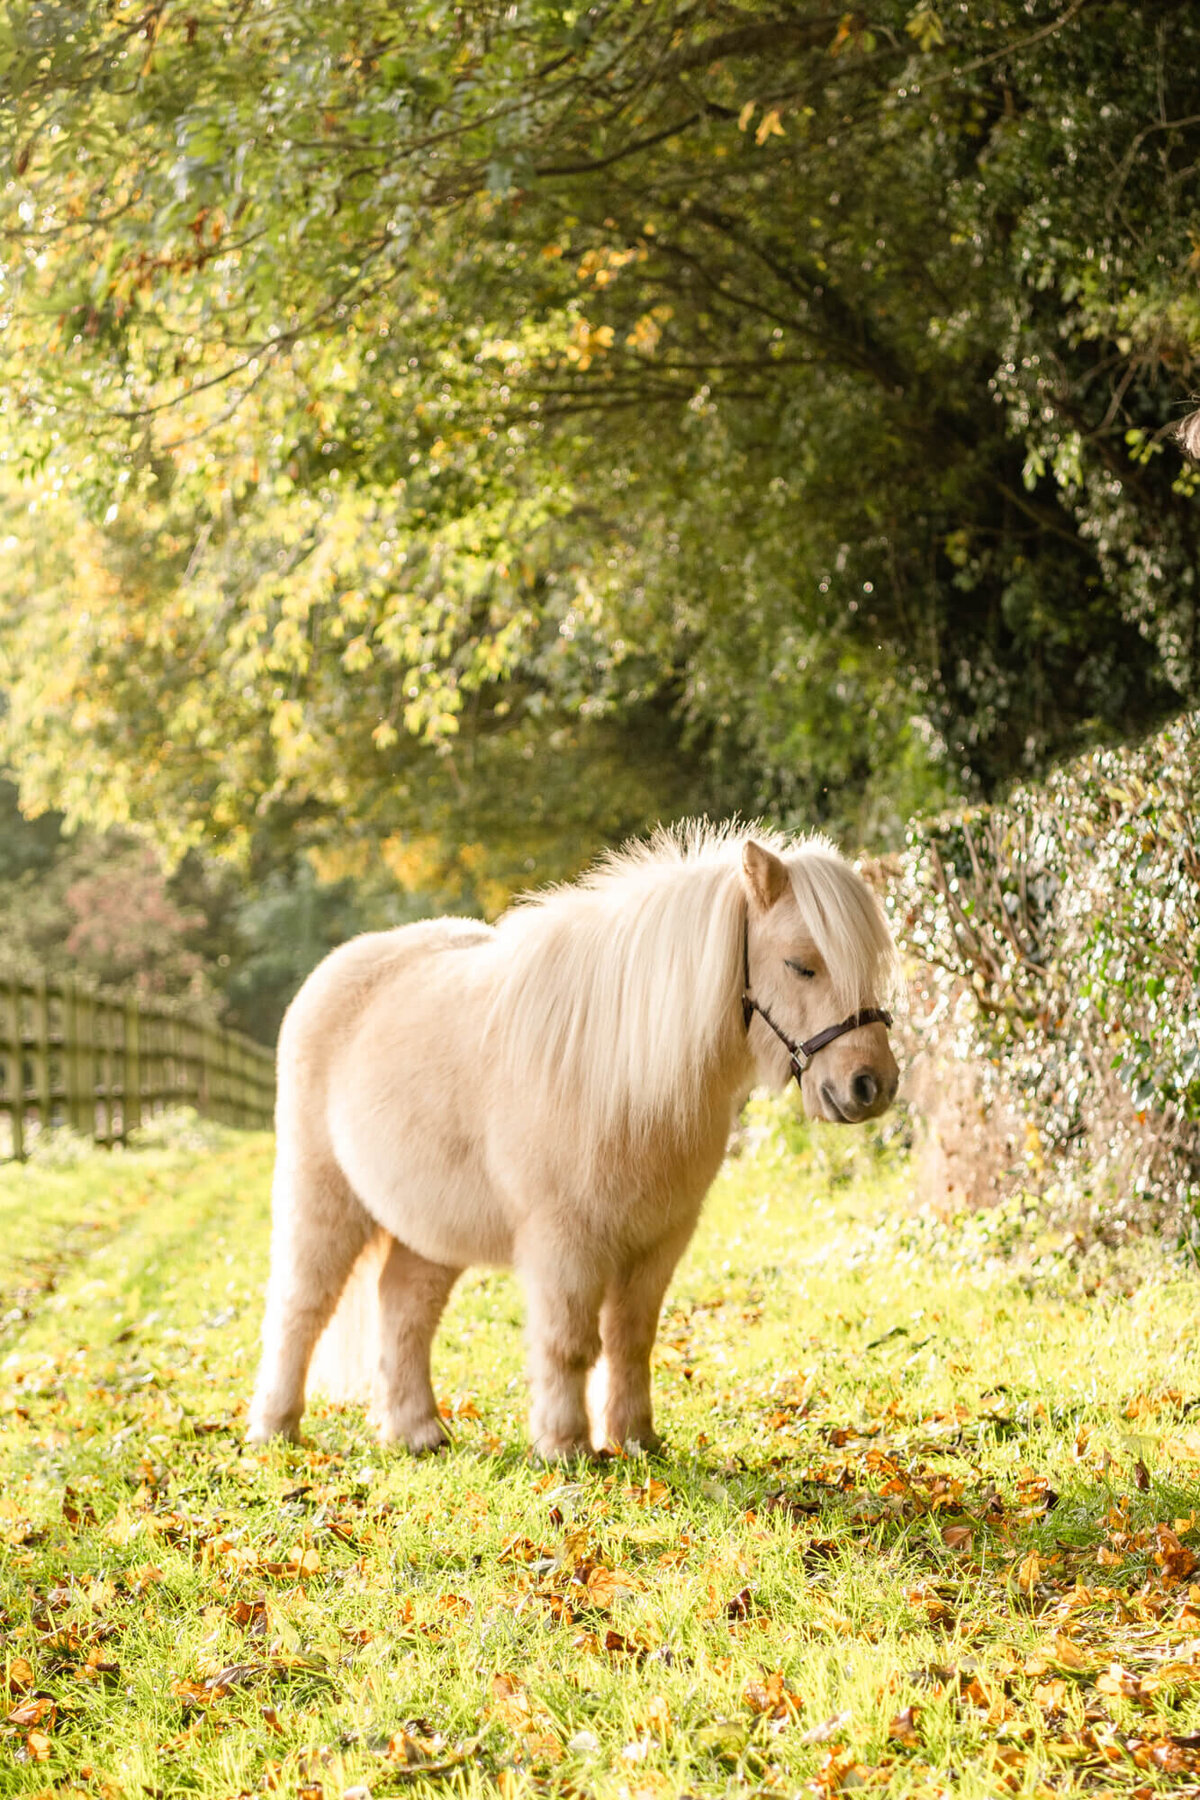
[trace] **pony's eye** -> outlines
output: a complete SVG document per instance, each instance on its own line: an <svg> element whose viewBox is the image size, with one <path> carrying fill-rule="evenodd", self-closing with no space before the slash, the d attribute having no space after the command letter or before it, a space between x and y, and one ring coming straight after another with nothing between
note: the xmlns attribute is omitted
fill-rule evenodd
<svg viewBox="0 0 1200 1800"><path fill-rule="evenodd" d="M785 959L786 966L802 979L815 979L815 970L796 960Z"/></svg>

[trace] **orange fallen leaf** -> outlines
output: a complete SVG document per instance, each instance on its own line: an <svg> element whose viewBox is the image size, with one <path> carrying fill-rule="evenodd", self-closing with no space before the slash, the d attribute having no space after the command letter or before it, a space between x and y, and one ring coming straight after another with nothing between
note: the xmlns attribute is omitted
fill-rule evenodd
<svg viewBox="0 0 1200 1800"><path fill-rule="evenodd" d="M146 1564L139 1567L126 1571L123 1580L125 1586L130 1593L137 1595L144 1593L149 1586L159 1583L163 1580L163 1570L154 1564Z"/></svg>
<svg viewBox="0 0 1200 1800"><path fill-rule="evenodd" d="M599 1606L606 1606L618 1599L630 1596L640 1590L640 1583L626 1571L609 1569L601 1565L590 1571L586 1582L589 1599Z"/></svg>
<svg viewBox="0 0 1200 1800"><path fill-rule="evenodd" d="M37 1762L48 1761L52 1753L52 1746L49 1737L38 1730L31 1730L28 1734L26 1740L26 1749L31 1760Z"/></svg>
<svg viewBox="0 0 1200 1800"><path fill-rule="evenodd" d="M5 1678L5 1684L9 1693L16 1695L26 1692L34 1683L34 1671L27 1659L21 1656L16 1656L8 1663Z"/></svg>
<svg viewBox="0 0 1200 1800"><path fill-rule="evenodd" d="M6 1723L12 1726L23 1729L40 1726L49 1721L49 1729L53 1729L57 1709L55 1699L46 1695L35 1695L17 1705L7 1714Z"/></svg>
<svg viewBox="0 0 1200 1800"><path fill-rule="evenodd" d="M1120 1663L1112 1662L1106 1671L1097 1678L1095 1684L1098 1691L1110 1695L1137 1699L1141 1693L1141 1684L1137 1676L1126 1670Z"/></svg>
<svg viewBox="0 0 1200 1800"><path fill-rule="evenodd" d="M777 1671L748 1681L743 1690L743 1702L751 1712L775 1720L782 1720L797 1717L802 1709L801 1699L791 1688L781 1672Z"/></svg>
<svg viewBox="0 0 1200 1800"><path fill-rule="evenodd" d="M1167 1525L1159 1524L1154 1529L1155 1553L1154 1560L1172 1580L1185 1580L1196 1569L1197 1559L1193 1552L1181 1543L1177 1535Z"/></svg>
<svg viewBox="0 0 1200 1800"><path fill-rule="evenodd" d="M920 1708L910 1705L895 1715L889 1724L887 1735L889 1740L897 1741L906 1747L916 1747L920 1741L918 1726Z"/></svg>
<svg viewBox="0 0 1200 1800"><path fill-rule="evenodd" d="M1062 1632L1056 1633L1053 1657L1057 1665L1074 1673L1084 1673L1091 1667L1091 1663L1075 1642Z"/></svg>
<svg viewBox="0 0 1200 1800"><path fill-rule="evenodd" d="M1041 1564L1036 1550L1030 1550L1022 1561L1017 1572L1017 1584L1020 1591L1027 1596L1032 1595L1041 1574Z"/></svg>

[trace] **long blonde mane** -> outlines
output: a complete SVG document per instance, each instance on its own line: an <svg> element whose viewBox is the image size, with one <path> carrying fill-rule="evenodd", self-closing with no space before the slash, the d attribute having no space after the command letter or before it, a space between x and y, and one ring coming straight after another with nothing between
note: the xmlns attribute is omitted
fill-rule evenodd
<svg viewBox="0 0 1200 1800"><path fill-rule="evenodd" d="M878 901L828 840L818 835L791 841L767 830L689 822L608 855L579 881L529 897L498 921L496 946L501 969L488 1034L508 1068L557 1098L574 1118L601 1134L683 1127L707 1101L712 1071L744 1030L740 1005L746 904L741 874L742 844L750 835L786 860L801 914L833 979L838 1019L867 1004L880 1004L894 985L895 951Z"/></svg>

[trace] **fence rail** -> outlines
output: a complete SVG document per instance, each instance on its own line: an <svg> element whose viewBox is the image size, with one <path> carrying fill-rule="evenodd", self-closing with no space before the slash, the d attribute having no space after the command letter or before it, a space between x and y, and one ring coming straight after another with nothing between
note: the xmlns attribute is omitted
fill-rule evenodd
<svg viewBox="0 0 1200 1800"><path fill-rule="evenodd" d="M38 1134L63 1124L108 1145L123 1141L144 1121L171 1106L187 1104L222 1122L245 1127L268 1126L272 1117L274 1089L274 1053L240 1034L190 1018L161 1003L103 993L69 980L0 976L0 1159L22 1158Z"/></svg>

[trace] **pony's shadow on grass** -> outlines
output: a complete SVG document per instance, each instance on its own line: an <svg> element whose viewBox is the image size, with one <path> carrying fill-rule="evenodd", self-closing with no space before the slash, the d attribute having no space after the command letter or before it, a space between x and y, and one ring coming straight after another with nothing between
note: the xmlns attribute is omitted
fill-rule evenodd
<svg viewBox="0 0 1200 1800"><path fill-rule="evenodd" d="M1156 1571L1200 1578L1200 1482L1190 1485L1151 1474L1140 1461L1115 1463L1103 1475L1083 1467L1052 1480L1034 1473L987 1473L987 1452L1015 1434L1030 1437L1027 1468L1038 1461L1036 1436L1004 1417L986 1421L979 1442L942 1445L936 1457L906 1455L882 1473L852 1470L846 1462L813 1474L820 1438L788 1455L743 1453L676 1439L648 1453L607 1452L553 1459L538 1458L521 1431L483 1443L461 1428L441 1450L415 1457L401 1447L379 1445L365 1413L349 1407L315 1418L303 1444L282 1446L279 1474L293 1478L334 1463L351 1482L359 1473L371 1482L405 1473L422 1482L457 1484L465 1467L475 1467L496 1481L527 1489L532 1477L543 1494L569 1487L579 1499L620 1486L644 1490L654 1481L711 1535L733 1522L751 1519L792 1530L805 1565L835 1562L843 1553L897 1558L929 1575L964 1578L983 1569L1027 1567L1031 1554L1051 1584L1067 1575L1120 1592L1135 1588ZM1036 1599L1038 1578L1026 1578L1025 1586ZM1071 1421L1057 1419L1056 1435Z"/></svg>

